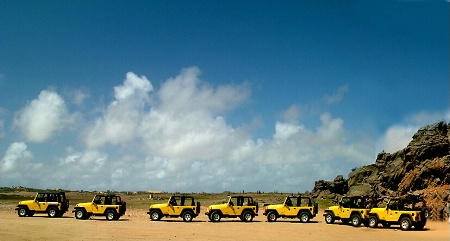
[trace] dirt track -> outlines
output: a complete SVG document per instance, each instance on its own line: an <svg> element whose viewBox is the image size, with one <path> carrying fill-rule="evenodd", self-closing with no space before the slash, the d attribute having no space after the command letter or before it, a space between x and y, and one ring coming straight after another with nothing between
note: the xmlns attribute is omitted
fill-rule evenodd
<svg viewBox="0 0 450 241"><path fill-rule="evenodd" d="M211 223L203 213L191 223L182 222L183 219L165 218L157 222L150 222L145 210L128 210L126 215L118 221L107 221L102 217L96 217L92 220L76 220L70 212L66 213L63 218L49 218L45 215L38 214L33 217L20 218L13 211L0 211L0 234L1 240L216 240L259 240L312 240L316 241L335 240L344 240L423 241L429 241L436 240L449 241L449 224L445 222L428 222L424 231L401 231L394 227L387 229L380 228L372 229L364 227L359 228L338 224L328 225L324 223L321 213L308 224L299 223L298 220L280 219L274 223L268 223L262 213L251 223L244 223L234 219L223 219L218 223Z"/></svg>

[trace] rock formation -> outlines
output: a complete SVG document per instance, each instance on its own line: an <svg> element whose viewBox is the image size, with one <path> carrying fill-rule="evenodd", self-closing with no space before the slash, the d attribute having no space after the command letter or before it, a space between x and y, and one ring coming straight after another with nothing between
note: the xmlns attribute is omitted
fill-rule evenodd
<svg viewBox="0 0 450 241"><path fill-rule="evenodd" d="M348 175L347 181L340 175L332 182L320 180L316 182L312 195L320 199L327 198L334 198L339 195L345 194L350 195L368 195L376 199L385 196L400 196L412 193L422 196L431 210L431 218L436 219L442 219L444 214L443 210L449 197L450 171L450 125L443 121L420 128L406 148L391 154L384 151L378 154L374 164L360 167L353 170Z"/></svg>

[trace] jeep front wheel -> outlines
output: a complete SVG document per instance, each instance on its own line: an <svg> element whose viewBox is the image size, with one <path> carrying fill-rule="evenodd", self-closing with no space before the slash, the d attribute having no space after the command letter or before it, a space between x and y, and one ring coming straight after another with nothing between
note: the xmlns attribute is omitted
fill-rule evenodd
<svg viewBox="0 0 450 241"><path fill-rule="evenodd" d="M78 219L85 219L85 214L84 210L80 209L77 209L75 213L75 218Z"/></svg>
<svg viewBox="0 0 450 241"><path fill-rule="evenodd" d="M18 216L21 217L25 217L27 214L27 209L23 207L22 207L18 209Z"/></svg>
<svg viewBox="0 0 450 241"><path fill-rule="evenodd" d="M116 214L117 213L113 210L108 210L106 213L106 219L109 221L115 220Z"/></svg>
<svg viewBox="0 0 450 241"><path fill-rule="evenodd" d="M328 211L325 215L325 220L327 224L332 224L334 223L334 219L333 215L329 212Z"/></svg>
<svg viewBox="0 0 450 241"><path fill-rule="evenodd" d="M277 220L277 216L275 212L274 211L270 211L267 215L267 221L270 222L275 222Z"/></svg>
<svg viewBox="0 0 450 241"><path fill-rule="evenodd" d="M58 216L58 209L55 207L50 207L48 210L48 216L53 218Z"/></svg>
<svg viewBox="0 0 450 241"><path fill-rule="evenodd" d="M374 228L376 228L378 225L378 218L375 216L373 216L369 218L369 227Z"/></svg>
<svg viewBox="0 0 450 241"><path fill-rule="evenodd" d="M400 221L400 226L401 230L406 231L410 229L412 224L411 223L411 219L408 217L403 217Z"/></svg>
<svg viewBox="0 0 450 241"><path fill-rule="evenodd" d="M157 221L161 219L161 215L159 211L157 210L152 210L150 214L150 217L152 221Z"/></svg>
<svg viewBox="0 0 450 241"><path fill-rule="evenodd" d="M190 211L185 211L182 216L183 217L183 221L188 222L192 221L193 219L193 213Z"/></svg>
<svg viewBox="0 0 450 241"><path fill-rule="evenodd" d="M247 222L251 222L253 219L253 213L250 211L245 211L242 215L242 221Z"/></svg>
<svg viewBox="0 0 450 241"><path fill-rule="evenodd" d="M308 213L306 212L301 212L299 215L300 222L304 223L308 223L310 219L310 217Z"/></svg>
<svg viewBox="0 0 450 241"><path fill-rule="evenodd" d="M221 216L219 212L217 211L213 211L210 215L210 220L213 222L219 222L221 218Z"/></svg>
<svg viewBox="0 0 450 241"><path fill-rule="evenodd" d="M360 227L361 225L361 218L359 214L353 214L351 218L351 222L354 227Z"/></svg>

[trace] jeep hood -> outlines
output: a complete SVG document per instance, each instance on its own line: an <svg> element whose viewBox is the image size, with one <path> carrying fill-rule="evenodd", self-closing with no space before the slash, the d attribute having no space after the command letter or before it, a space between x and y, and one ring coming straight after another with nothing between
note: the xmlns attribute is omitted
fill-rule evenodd
<svg viewBox="0 0 450 241"><path fill-rule="evenodd" d="M166 203L162 204L156 204L150 205L149 209L150 208L151 209L164 208L168 206L168 204Z"/></svg>
<svg viewBox="0 0 450 241"><path fill-rule="evenodd" d="M85 207L93 205L93 203L91 202L87 202L83 203L80 203L76 204L76 207Z"/></svg>
<svg viewBox="0 0 450 241"><path fill-rule="evenodd" d="M266 206L266 209L279 209L285 206L284 204L273 204Z"/></svg>
<svg viewBox="0 0 450 241"><path fill-rule="evenodd" d="M376 213L385 212L386 210L386 208L372 208L370 211L370 213Z"/></svg>
<svg viewBox="0 0 450 241"><path fill-rule="evenodd" d="M207 210L216 209L222 209L228 207L228 203L223 203L225 204L220 204L210 205Z"/></svg>
<svg viewBox="0 0 450 241"><path fill-rule="evenodd" d="M326 209L327 210L338 210L340 206L336 205L337 206L331 206Z"/></svg>
<svg viewBox="0 0 450 241"><path fill-rule="evenodd" d="M26 200L25 201L21 201L20 200L19 205L26 205L34 203L34 200Z"/></svg>

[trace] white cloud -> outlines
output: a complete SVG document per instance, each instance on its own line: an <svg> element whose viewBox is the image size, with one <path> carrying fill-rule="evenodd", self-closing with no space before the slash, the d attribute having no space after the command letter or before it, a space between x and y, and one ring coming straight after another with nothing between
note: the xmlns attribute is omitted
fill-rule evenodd
<svg viewBox="0 0 450 241"><path fill-rule="evenodd" d="M121 86L114 87L115 95L115 100L110 103L102 117L96 119L95 123L88 128L85 132L85 142L90 147L100 147L107 143L114 144L118 144L127 142L133 139L139 133L136 133L136 128L141 120L146 104L148 104L149 100L148 92L152 91L153 88L150 82L143 76L139 77L132 73L127 73L126 78Z"/></svg>
<svg viewBox="0 0 450 241"><path fill-rule="evenodd" d="M391 153L393 153L406 147L412 139L413 135L417 131L419 127L417 126L400 126L396 125L398 126L393 126L387 129L381 140L382 144L381 148L386 152Z"/></svg>
<svg viewBox="0 0 450 241"><path fill-rule="evenodd" d="M383 150L389 153L393 153L404 148L409 144L412 139L413 135L417 132L420 127L431 124L441 120L445 120L448 122L450 118L449 112L434 112L422 111L410 115L406 117L403 123L393 125L388 128L383 135L378 141L377 149Z"/></svg>
<svg viewBox="0 0 450 241"><path fill-rule="evenodd" d="M48 139L56 132L60 130L70 121L70 117L67 111L64 100L55 92L48 90L42 90L37 99L32 100L30 103L17 113L13 124L20 129L20 130L29 141L36 142L42 142Z"/></svg>
<svg viewBox="0 0 450 241"><path fill-rule="evenodd" d="M22 142L15 142L10 145L1 161L0 169L2 173L3 179L4 177L15 178L19 178L23 175L27 173L33 173L35 170L40 168L43 165L39 163L32 163L33 155L31 152L27 150L27 145Z"/></svg>
<svg viewBox="0 0 450 241"><path fill-rule="evenodd" d="M199 80L200 71L195 67L182 70L180 74L161 83L160 89L155 90L145 76L138 76L132 73L127 74L123 84L114 87L115 97L100 114L97 118L86 124L87 128L79 132L85 147L67 147L65 153L58 157L45 163L45 167L51 167L51 172L43 168L37 174L48 177L43 185L53 187L55 180L64 188L85 189L130 189L134 190L157 189L168 191L207 191L220 192L226 190L239 191L243 190L296 191L310 190L316 179L332 179L338 174L346 174L352 167L372 163L375 155L372 142L366 139L356 137L345 130L343 119L333 117L328 113L323 113L318 120L318 128L312 128L298 122L298 117L302 114L296 106L292 106L285 114L285 118L274 123L274 132L271 139L255 139L244 127L230 125L223 114L231 112L248 100L250 91L245 83L241 85L222 85L213 87ZM32 102L21 113L21 117L26 115L28 109L37 109Z"/></svg>

